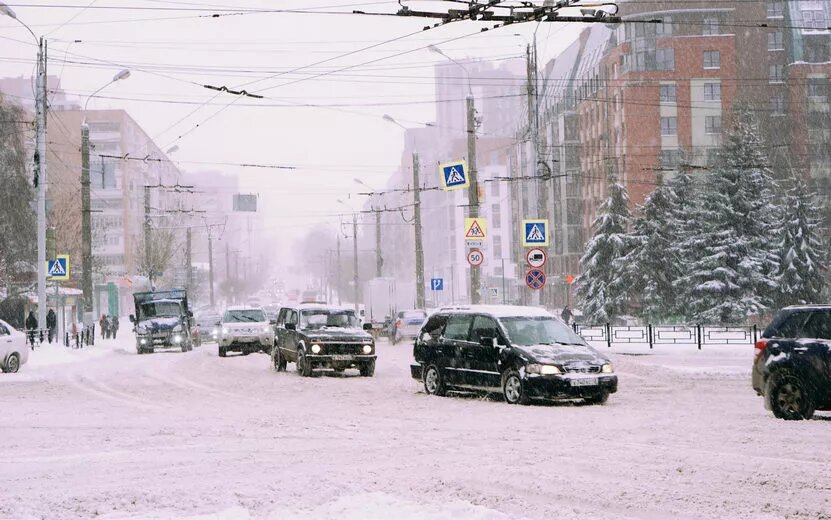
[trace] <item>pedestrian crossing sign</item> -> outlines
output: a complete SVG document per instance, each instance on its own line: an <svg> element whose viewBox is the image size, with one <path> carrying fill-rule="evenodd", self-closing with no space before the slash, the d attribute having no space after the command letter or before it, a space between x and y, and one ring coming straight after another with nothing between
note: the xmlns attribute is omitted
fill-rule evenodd
<svg viewBox="0 0 831 520"><path fill-rule="evenodd" d="M485 219L481 218L465 218L465 240L472 241L481 241L486 239L487 233L487 223Z"/></svg>
<svg viewBox="0 0 831 520"><path fill-rule="evenodd" d="M523 247L545 247L549 246L549 231L548 220L541 219L543 220L522 220L522 227Z"/></svg>
<svg viewBox="0 0 831 520"><path fill-rule="evenodd" d="M47 279L54 281L65 281L69 280L69 255L58 255L55 260L49 260L47 263Z"/></svg>
<svg viewBox="0 0 831 520"><path fill-rule="evenodd" d="M440 164L442 188L446 191L457 189L467 188L469 185L469 180L467 172L466 161L456 161Z"/></svg>

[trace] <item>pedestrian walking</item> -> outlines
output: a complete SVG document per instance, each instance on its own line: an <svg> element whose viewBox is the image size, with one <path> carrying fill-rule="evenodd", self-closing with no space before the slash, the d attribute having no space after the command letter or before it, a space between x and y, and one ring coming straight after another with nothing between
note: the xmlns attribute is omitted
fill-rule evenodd
<svg viewBox="0 0 831 520"><path fill-rule="evenodd" d="M74 341L77 348L78 334L78 329L77 325L75 321L73 321L71 325L71 336L66 346L69 347L72 343Z"/></svg>
<svg viewBox="0 0 831 520"><path fill-rule="evenodd" d="M49 309L46 319L46 323L48 331L48 340L51 345L53 339L57 339L56 337L57 325L57 318L56 314L53 309Z"/></svg>
<svg viewBox="0 0 831 520"><path fill-rule="evenodd" d="M107 319L105 314L102 314L99 321L100 330L101 334L101 338L104 339L106 338L107 328Z"/></svg>
<svg viewBox="0 0 831 520"><path fill-rule="evenodd" d="M35 312L31 310L25 322L25 326L28 332L28 336L32 351L34 350L35 340L35 334L38 327L38 321L34 313Z"/></svg>
<svg viewBox="0 0 831 520"><path fill-rule="evenodd" d="M566 305L563 310L561 314L561 315L562 320L567 324L571 324L570 323L573 317L573 315L568 305Z"/></svg>
<svg viewBox="0 0 831 520"><path fill-rule="evenodd" d="M113 316L112 321L111 327L112 333L112 339L116 339L117 334L119 327L119 321L118 316Z"/></svg>

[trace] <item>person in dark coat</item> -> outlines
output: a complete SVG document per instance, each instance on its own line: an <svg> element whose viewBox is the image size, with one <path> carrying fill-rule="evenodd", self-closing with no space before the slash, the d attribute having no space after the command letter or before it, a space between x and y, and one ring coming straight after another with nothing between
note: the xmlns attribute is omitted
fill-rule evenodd
<svg viewBox="0 0 831 520"><path fill-rule="evenodd" d="M34 313L35 312L31 310L25 322L25 326L28 332L29 340L32 349L34 349L35 333L38 327L38 321Z"/></svg>
<svg viewBox="0 0 831 520"><path fill-rule="evenodd" d="M569 307L570 306L565 306L561 314L561 315L562 320L567 324L571 324L570 323L573 317L573 315Z"/></svg>
<svg viewBox="0 0 831 520"><path fill-rule="evenodd" d="M56 336L57 320L57 316L53 309L49 309L46 318L46 323L48 331L48 340L50 344Z"/></svg>
<svg viewBox="0 0 831 520"><path fill-rule="evenodd" d="M112 317L111 326L112 338L115 339L119 328L119 321L118 316L114 316Z"/></svg>
<svg viewBox="0 0 831 520"><path fill-rule="evenodd" d="M107 320L106 315L102 314L100 319L99 322L101 338L104 339L106 338L107 330Z"/></svg>

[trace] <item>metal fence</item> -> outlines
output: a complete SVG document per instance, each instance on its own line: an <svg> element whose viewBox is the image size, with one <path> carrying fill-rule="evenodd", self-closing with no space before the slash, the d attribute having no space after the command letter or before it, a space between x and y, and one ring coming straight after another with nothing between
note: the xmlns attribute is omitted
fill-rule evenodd
<svg viewBox="0 0 831 520"><path fill-rule="evenodd" d="M613 345L624 344L648 344L650 349L658 345L695 345L700 351L704 345L754 345L758 338L758 330L756 325L744 326L670 325L614 326L610 324L598 325L582 325L574 323L573 327L576 332L589 342L604 342L610 349Z"/></svg>

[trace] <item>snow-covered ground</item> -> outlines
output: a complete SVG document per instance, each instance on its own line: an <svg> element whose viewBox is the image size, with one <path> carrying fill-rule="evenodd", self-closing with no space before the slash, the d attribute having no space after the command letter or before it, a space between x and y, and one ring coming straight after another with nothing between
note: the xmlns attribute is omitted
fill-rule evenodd
<svg viewBox="0 0 831 520"><path fill-rule="evenodd" d="M294 372L272 373L266 355L218 358L215 345L205 345L189 353L167 352L137 357L130 335L77 352L49 346L35 352L19 374L0 374L0 437L4 443L0 474L0 518L17 518L287 519L499 519L532 518L591 519L827 519L831 513L831 418L827 414L807 423L774 420L748 385L752 346L716 348L614 348L610 351L620 375L620 391L604 406L542 405L523 407L477 397L430 397L408 375L412 347L380 343L377 375L369 380L352 374L304 379Z"/></svg>

